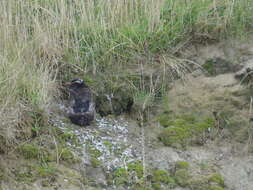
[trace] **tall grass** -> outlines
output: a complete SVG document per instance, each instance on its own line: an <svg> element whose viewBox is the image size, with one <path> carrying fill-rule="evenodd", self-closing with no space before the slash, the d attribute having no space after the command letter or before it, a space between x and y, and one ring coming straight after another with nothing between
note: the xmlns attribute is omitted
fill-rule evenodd
<svg viewBox="0 0 253 190"><path fill-rule="evenodd" d="M101 76L112 81L134 74L138 76L143 73L143 67L151 65L160 76L161 85L168 76L168 70L180 70L182 61L172 61L170 54L177 45L183 42L199 41L242 36L251 32L252 28L253 8L253 1L249 0L147 0L49 0L8 0L0 2L0 112L1 116L0 133L2 141L7 141L9 136L15 137L16 126L20 123L22 113L27 110L33 110L35 106L45 111L52 101L55 94L56 81L55 76L60 80L66 80L75 75L82 77L88 75L94 78ZM129 77L124 80L139 89L142 83L137 84ZM183 70L188 67L182 66Z"/></svg>

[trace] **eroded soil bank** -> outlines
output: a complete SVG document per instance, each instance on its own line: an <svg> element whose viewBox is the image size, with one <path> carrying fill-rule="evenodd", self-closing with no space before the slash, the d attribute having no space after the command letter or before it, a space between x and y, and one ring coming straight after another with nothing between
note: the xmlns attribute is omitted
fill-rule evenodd
<svg viewBox="0 0 253 190"><path fill-rule="evenodd" d="M132 189L146 190L151 189L159 190L164 189L189 190L253 190L253 165L252 118L252 94L250 74L238 79L235 74L246 66L251 69L253 62L253 44L229 41L211 45L199 45L183 48L179 54L180 58L188 59L195 63L196 67L192 68L190 73L185 74L183 78L174 81L162 101L153 102L155 109L151 108L146 120L142 123L137 112L116 116L110 114L104 117L98 115L92 126L81 128L72 124L60 114L54 113L51 128L46 130L43 134L28 141L15 150L0 158L0 190L29 190L40 189L51 190L60 189L65 190ZM244 82L245 77L249 80Z"/></svg>

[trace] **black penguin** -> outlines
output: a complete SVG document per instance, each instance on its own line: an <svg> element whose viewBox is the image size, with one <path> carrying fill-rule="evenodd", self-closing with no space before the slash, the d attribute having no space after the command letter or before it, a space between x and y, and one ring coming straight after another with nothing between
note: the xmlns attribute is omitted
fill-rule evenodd
<svg viewBox="0 0 253 190"><path fill-rule="evenodd" d="M86 126L90 124L94 119L95 111L95 106L92 100L92 96L91 92L89 88L84 82L83 80L79 79L74 79L69 83L70 101L70 110L68 114L68 116L72 122L73 123L80 126Z"/></svg>

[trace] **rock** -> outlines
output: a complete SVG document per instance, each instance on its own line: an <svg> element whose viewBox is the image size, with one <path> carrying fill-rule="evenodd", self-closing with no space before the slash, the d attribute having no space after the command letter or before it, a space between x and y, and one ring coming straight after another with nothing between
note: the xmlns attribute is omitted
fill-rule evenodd
<svg viewBox="0 0 253 190"><path fill-rule="evenodd" d="M246 159L244 158L233 158L233 160L226 160L221 166L221 173L225 180L225 187L226 185L229 189L244 190L253 189L253 166L252 157L250 157Z"/></svg>
<svg viewBox="0 0 253 190"><path fill-rule="evenodd" d="M147 156L147 160L149 164L150 165L151 165L155 168L162 170L170 170L175 168L175 164L177 161L181 161L182 159L174 149L169 147L161 147L161 148L154 150L148 152Z"/></svg>
<svg viewBox="0 0 253 190"><path fill-rule="evenodd" d="M85 171L86 175L93 184L94 182L94 185L101 187L105 187L107 186L107 182L105 174L102 168L86 167Z"/></svg>
<svg viewBox="0 0 253 190"><path fill-rule="evenodd" d="M251 80L251 79L253 76L253 59L249 60L242 65L244 65L242 69L235 73L235 78L242 80L244 81L242 82L246 82L250 80Z"/></svg>
<svg viewBox="0 0 253 190"><path fill-rule="evenodd" d="M130 112L133 104L133 98L130 92L126 89L118 89L111 94L102 94L97 96L95 101L96 107L96 111L102 116L106 116L112 114L119 115L125 112Z"/></svg>
<svg viewBox="0 0 253 190"><path fill-rule="evenodd" d="M214 58L207 59L203 65L202 66L211 76L215 76L219 74L222 74L230 72L234 72L236 70L236 66L230 62L222 58L218 57L214 57Z"/></svg>

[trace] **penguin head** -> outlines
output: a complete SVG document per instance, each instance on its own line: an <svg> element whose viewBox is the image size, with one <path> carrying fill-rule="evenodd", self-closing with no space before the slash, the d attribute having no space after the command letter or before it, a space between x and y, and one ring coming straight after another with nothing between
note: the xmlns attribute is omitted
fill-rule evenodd
<svg viewBox="0 0 253 190"><path fill-rule="evenodd" d="M70 88L81 88L86 86L83 80L81 79L73 79L70 83Z"/></svg>

